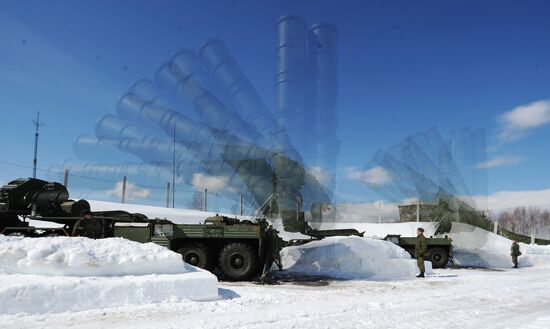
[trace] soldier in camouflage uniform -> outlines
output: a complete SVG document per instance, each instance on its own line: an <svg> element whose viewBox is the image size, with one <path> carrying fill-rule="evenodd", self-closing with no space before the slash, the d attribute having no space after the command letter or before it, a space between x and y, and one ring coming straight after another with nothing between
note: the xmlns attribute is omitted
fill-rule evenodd
<svg viewBox="0 0 550 329"><path fill-rule="evenodd" d="M283 240L277 235L278 231L274 229L272 225L269 225L266 230L268 235L267 254L267 260L264 265L261 277L262 282L267 279L267 275L273 264L277 266L280 271L283 269L282 263L280 255L280 251L284 245Z"/></svg>
<svg viewBox="0 0 550 329"><path fill-rule="evenodd" d="M518 258L521 254L519 244L516 242L518 241L513 241L511 248L511 255L514 266L513 268L518 268Z"/></svg>
<svg viewBox="0 0 550 329"><path fill-rule="evenodd" d="M424 233L424 229L420 227L417 230L417 237L414 256L417 260L417 264L420 271L420 273L416 276L419 278L424 278L425 276L425 269L424 258L427 254L427 241L423 234Z"/></svg>

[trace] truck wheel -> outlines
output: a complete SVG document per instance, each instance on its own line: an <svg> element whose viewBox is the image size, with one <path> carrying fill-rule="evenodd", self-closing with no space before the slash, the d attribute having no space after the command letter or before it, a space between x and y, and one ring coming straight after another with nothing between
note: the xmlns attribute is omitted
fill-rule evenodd
<svg viewBox="0 0 550 329"><path fill-rule="evenodd" d="M184 245L176 251L181 254L184 262L197 267L205 269L210 269L212 264L210 253L207 247L201 243L195 242L197 243L189 243Z"/></svg>
<svg viewBox="0 0 550 329"><path fill-rule="evenodd" d="M448 251L443 248L436 247L434 248L429 249L430 256L430 260L432 263L432 267L435 268L441 268L445 267L448 261L449 257Z"/></svg>
<svg viewBox="0 0 550 329"><path fill-rule="evenodd" d="M259 264L258 256L252 247L247 244L241 243L230 243L223 248L219 256L219 266L224 275L228 280L237 281L245 280L249 279L256 274Z"/></svg>

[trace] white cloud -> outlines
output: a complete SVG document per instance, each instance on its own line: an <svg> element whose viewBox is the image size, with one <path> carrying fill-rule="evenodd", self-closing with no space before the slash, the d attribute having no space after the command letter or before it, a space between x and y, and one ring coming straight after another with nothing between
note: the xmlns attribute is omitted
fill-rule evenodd
<svg viewBox="0 0 550 329"><path fill-rule="evenodd" d="M197 173L193 175L192 182L193 186L200 189L207 189L213 192L217 192L223 189L227 186L229 182L229 178L224 176L209 176L201 173Z"/></svg>
<svg viewBox="0 0 550 329"><path fill-rule="evenodd" d="M498 138L502 142L507 142L519 139L523 137L531 130L544 125L550 123L550 100L545 100L543 101L539 101L524 105L519 106L510 111L503 114L499 118L502 126Z"/></svg>
<svg viewBox="0 0 550 329"><path fill-rule="evenodd" d="M386 185L388 183L392 180L390 173L384 168L380 166L378 166L367 170L361 171L353 167L347 168L346 173L348 179L358 180L363 183L369 186L374 186L374 187Z"/></svg>
<svg viewBox="0 0 550 329"><path fill-rule="evenodd" d="M512 209L518 207L529 207L550 208L550 189L545 189L541 190L511 191L500 191L488 196L474 196L473 198L478 205L482 205L483 208L487 207L492 210ZM483 211L487 209L479 209Z"/></svg>
<svg viewBox="0 0 550 329"><path fill-rule="evenodd" d="M150 189L141 188L133 183L127 182L126 187L126 191L125 198L129 200L134 199L148 199L150 194ZM107 194L116 197L122 197L123 183L124 182L120 181L115 184L113 189L107 191Z"/></svg>
<svg viewBox="0 0 550 329"><path fill-rule="evenodd" d="M322 185L327 185L331 180L331 175L322 168L318 166L316 166L309 169L309 173L313 176L314 176L317 181Z"/></svg>
<svg viewBox="0 0 550 329"><path fill-rule="evenodd" d="M480 163L476 165L477 170L478 169L485 169L492 168L509 165L516 164L522 161L523 160L521 157L517 156L510 155L506 155L504 156L498 156L485 162Z"/></svg>

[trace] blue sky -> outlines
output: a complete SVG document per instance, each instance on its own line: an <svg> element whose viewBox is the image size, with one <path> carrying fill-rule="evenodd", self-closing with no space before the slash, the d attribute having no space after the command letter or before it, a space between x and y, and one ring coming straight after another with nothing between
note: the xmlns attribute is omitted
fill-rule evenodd
<svg viewBox="0 0 550 329"><path fill-rule="evenodd" d="M550 188L548 141L550 137L548 105L541 102L535 110L511 112L519 106L550 99L550 22L547 18L550 5L544 1L314 1L0 1L0 136L3 141L0 161L31 166L32 160L33 129L30 122L39 109L47 126L42 130L39 168L47 168L73 156L72 142L79 133L92 133L95 121L103 114L113 113L116 100L136 80L149 76L175 51L184 47L197 49L203 41L211 37L222 38L269 107L274 108L275 36L274 24L279 16L290 13L301 16L310 24L326 21L338 26L340 34L339 65L339 135L342 145L339 160L338 199L356 202L377 200L379 196L361 182L346 177L346 167L363 168L377 149L388 147L412 133L435 126L446 136L455 128L467 127L487 129L489 144L488 159L497 159L489 165L489 194L501 191L538 190ZM16 167L0 163L0 181L4 182L16 176L31 175L31 169ZM502 138L510 129L516 138Z"/></svg>

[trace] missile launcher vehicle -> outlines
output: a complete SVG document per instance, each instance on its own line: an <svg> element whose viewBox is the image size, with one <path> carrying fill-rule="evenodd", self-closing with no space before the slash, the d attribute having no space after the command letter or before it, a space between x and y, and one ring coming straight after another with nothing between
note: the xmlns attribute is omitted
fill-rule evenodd
<svg viewBox="0 0 550 329"><path fill-rule="evenodd" d="M0 188L0 234L9 235L20 235L29 237L82 235L94 238L120 237L143 243L154 242L181 254L185 262L212 271L221 279L236 281L249 280L265 276L275 262L280 267L279 251L288 243L281 239L266 217L270 210L269 205L273 196L266 200L252 221L217 215L207 218L201 224L178 224L166 219L150 219L141 214L118 211L90 212L90 204L84 200L75 201L70 199L68 191L62 184L29 178L15 180ZM288 211L286 222L297 220L297 229L311 238L304 239L302 243L337 235L361 235L355 230L330 230L326 231L313 229L303 219L303 212ZM28 220L52 222L61 224L59 228L46 229L30 226ZM79 228L84 221L94 221L96 225L92 236L80 233ZM83 219L82 213L91 213L92 219Z"/></svg>

